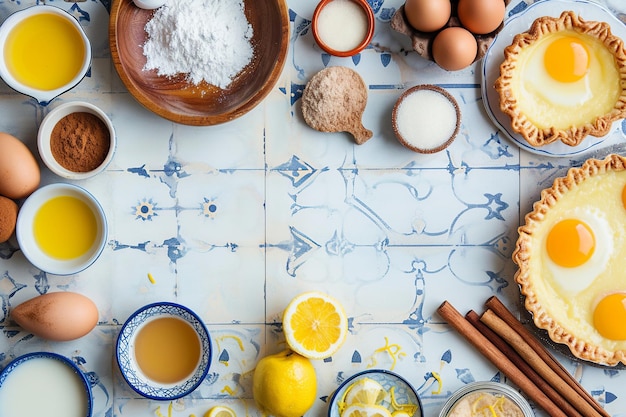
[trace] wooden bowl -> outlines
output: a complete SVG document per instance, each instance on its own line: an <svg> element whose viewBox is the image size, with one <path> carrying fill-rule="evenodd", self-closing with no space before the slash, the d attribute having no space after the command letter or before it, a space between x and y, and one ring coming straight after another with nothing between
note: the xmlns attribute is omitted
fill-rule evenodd
<svg viewBox="0 0 626 417"><path fill-rule="evenodd" d="M254 51L253 59L233 81L226 90L204 83L196 86L186 81L184 75L173 77L158 76L156 70L145 71L146 58L143 54L143 45L148 37L144 27L155 11L137 8L131 0L112 0L109 28L109 38L111 53L114 65L125 86L137 101L156 114L174 122L188 125L205 126L218 124L230 121L245 114L261 102L274 87L280 76L286 59L289 36L289 23L288 10L285 0L245 0L245 15L253 28L253 37L251 41Z"/></svg>

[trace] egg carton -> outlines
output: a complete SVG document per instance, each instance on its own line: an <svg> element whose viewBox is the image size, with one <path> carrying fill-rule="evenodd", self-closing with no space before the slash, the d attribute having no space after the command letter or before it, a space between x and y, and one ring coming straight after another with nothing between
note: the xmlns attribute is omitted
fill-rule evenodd
<svg viewBox="0 0 626 417"><path fill-rule="evenodd" d="M396 31L409 37L412 42L412 48L421 56L431 61L434 61L432 53L432 42L436 35L442 30L448 27L462 27L457 15L457 10L458 0L452 0L452 6L451 17L443 28L434 32L422 32L415 29L408 22L403 5L395 12L390 23L391 28ZM494 39L504 26L502 22L497 29L487 34L474 34L478 47L477 54L474 62L483 58ZM511 0L504 0L507 7Z"/></svg>

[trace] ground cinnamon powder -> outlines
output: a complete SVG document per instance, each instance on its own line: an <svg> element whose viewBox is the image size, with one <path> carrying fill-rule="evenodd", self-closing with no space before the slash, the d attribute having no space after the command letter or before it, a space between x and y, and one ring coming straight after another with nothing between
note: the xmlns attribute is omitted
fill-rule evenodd
<svg viewBox="0 0 626 417"><path fill-rule="evenodd" d="M50 144L52 155L61 166L73 172L88 172L98 167L105 159L109 151L111 138L106 124L96 115L86 112L76 112L63 117L54 127L51 134Z"/></svg>

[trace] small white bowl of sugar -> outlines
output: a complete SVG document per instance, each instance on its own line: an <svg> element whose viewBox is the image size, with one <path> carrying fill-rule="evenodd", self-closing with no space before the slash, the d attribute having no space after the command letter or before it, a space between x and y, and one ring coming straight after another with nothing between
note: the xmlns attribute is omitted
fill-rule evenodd
<svg viewBox="0 0 626 417"><path fill-rule="evenodd" d="M405 91L399 98L394 106L392 113L392 125L395 135L400 143L407 148L415 152L430 154L438 152L449 146L455 139L460 127L461 115L457 101L448 91L435 85L424 84L415 86Z"/></svg>

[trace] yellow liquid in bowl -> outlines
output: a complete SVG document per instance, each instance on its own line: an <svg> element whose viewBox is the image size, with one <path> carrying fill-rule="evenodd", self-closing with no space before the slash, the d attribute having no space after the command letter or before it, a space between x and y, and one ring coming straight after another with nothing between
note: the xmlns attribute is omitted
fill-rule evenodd
<svg viewBox="0 0 626 417"><path fill-rule="evenodd" d="M200 340L194 329L186 321L173 317L165 317L150 321L139 330L135 340L134 355L140 368L146 376L154 381L167 384L179 382L190 376L195 370L200 359L201 349Z"/></svg>
<svg viewBox="0 0 626 417"><path fill-rule="evenodd" d="M18 82L35 89L47 91L54 90L70 83L80 72L86 55L83 40L79 31L74 25L65 18L53 13L43 13L28 17L14 27L7 37L4 52L4 57L8 70Z"/></svg>
<svg viewBox="0 0 626 417"><path fill-rule="evenodd" d="M96 217L90 207L84 202L76 197L66 196L59 196L51 199L42 205L35 215L33 225L35 240L43 252L54 258L64 260L74 259L84 255L90 250L96 240L98 229Z"/></svg>

